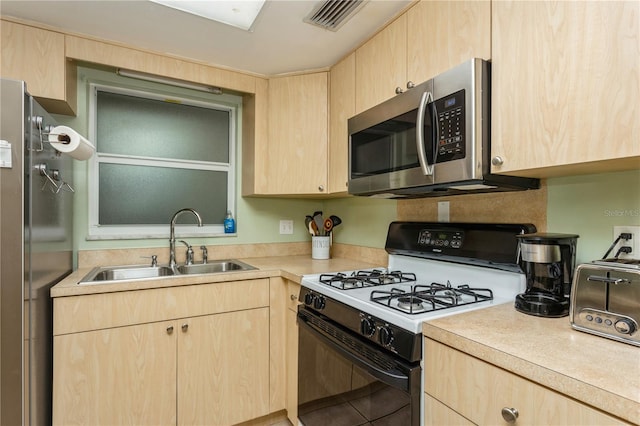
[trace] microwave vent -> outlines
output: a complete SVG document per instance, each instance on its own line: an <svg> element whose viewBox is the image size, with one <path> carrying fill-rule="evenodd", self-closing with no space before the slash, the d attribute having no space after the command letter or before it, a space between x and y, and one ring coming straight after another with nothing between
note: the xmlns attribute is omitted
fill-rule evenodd
<svg viewBox="0 0 640 426"><path fill-rule="evenodd" d="M318 3L314 9L304 18L304 22L324 28L332 31L336 31L366 3L366 0L327 0Z"/></svg>

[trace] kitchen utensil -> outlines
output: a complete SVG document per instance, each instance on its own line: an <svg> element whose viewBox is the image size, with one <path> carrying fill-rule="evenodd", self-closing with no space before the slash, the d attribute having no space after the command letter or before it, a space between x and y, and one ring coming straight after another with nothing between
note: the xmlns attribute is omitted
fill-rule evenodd
<svg viewBox="0 0 640 426"><path fill-rule="evenodd" d="M330 234L333 228L333 222L331 218L328 218L324 220L323 227L326 235Z"/></svg>
<svg viewBox="0 0 640 426"><path fill-rule="evenodd" d="M322 211L315 211L313 217L315 223L317 232L316 235L325 235L321 233L325 231L323 231L323 218Z"/></svg>
<svg viewBox="0 0 640 426"><path fill-rule="evenodd" d="M311 216L307 215L305 218L305 228L309 230L309 231L313 236L312 232L312 229L310 228L310 224L313 220Z"/></svg>
<svg viewBox="0 0 640 426"><path fill-rule="evenodd" d="M333 228L334 228L342 223L342 221L339 217L335 215L331 215L330 218L332 220L333 224Z"/></svg>
<svg viewBox="0 0 640 426"><path fill-rule="evenodd" d="M319 230L317 226L315 221L311 220L313 221L310 221L309 226L310 232L312 236L318 236L319 234Z"/></svg>

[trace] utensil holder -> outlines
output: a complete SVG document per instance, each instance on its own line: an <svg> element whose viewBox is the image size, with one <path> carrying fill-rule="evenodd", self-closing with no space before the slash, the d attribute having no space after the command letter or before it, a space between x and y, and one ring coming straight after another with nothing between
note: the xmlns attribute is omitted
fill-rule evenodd
<svg viewBox="0 0 640 426"><path fill-rule="evenodd" d="M330 236L312 236L312 259L330 259L330 251L331 243Z"/></svg>

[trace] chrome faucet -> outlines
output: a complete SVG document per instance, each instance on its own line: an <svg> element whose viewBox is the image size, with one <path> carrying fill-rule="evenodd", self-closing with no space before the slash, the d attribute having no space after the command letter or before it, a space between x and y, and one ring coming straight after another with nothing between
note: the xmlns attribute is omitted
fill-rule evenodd
<svg viewBox="0 0 640 426"><path fill-rule="evenodd" d="M194 209L188 208L184 208L175 213L172 218L170 224L170 260L169 260L171 268L175 268L176 264L175 249L175 223L178 217L183 213L187 212L191 213L196 216L198 222L198 226L202 227L203 225L201 217Z"/></svg>

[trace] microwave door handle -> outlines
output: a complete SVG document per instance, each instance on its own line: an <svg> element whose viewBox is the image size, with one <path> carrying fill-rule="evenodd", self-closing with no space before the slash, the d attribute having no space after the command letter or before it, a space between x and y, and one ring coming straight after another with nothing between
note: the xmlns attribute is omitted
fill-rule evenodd
<svg viewBox="0 0 640 426"><path fill-rule="evenodd" d="M419 104L418 113L416 124L416 143L419 162L425 176L429 176L433 175L433 164L429 164L428 162L424 140L424 116L428 103L433 100L432 93L427 91L423 93Z"/></svg>

